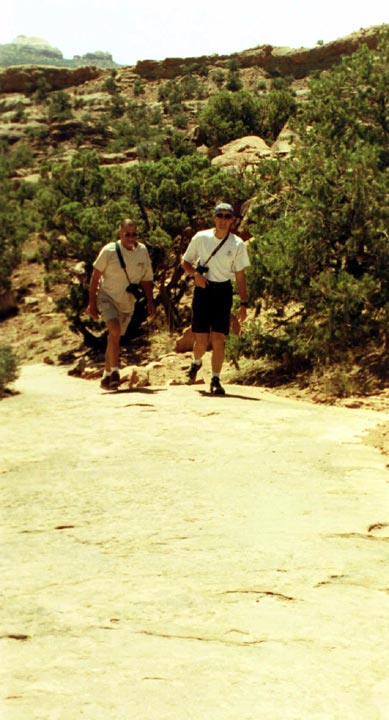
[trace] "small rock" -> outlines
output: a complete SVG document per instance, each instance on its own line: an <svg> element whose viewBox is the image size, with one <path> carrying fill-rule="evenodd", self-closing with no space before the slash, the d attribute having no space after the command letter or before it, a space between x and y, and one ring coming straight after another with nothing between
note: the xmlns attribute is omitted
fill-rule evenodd
<svg viewBox="0 0 389 720"><path fill-rule="evenodd" d="M70 376L74 376L81 377L84 371L86 366L86 362L84 358L81 358L75 367L69 370L67 374Z"/></svg>
<svg viewBox="0 0 389 720"><path fill-rule="evenodd" d="M146 367L128 366L121 371L121 385L127 384L129 388L138 387L136 388L146 387L150 385L149 373Z"/></svg>

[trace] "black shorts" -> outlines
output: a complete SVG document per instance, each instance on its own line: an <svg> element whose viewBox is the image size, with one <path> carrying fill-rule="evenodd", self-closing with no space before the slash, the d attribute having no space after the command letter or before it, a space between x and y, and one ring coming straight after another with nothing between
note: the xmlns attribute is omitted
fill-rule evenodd
<svg viewBox="0 0 389 720"><path fill-rule="evenodd" d="M225 335L229 335L230 319L232 305L233 293L232 284L230 280L225 282L208 282L206 288L195 286L192 305L192 330L196 333L208 333L211 331L222 333Z"/></svg>

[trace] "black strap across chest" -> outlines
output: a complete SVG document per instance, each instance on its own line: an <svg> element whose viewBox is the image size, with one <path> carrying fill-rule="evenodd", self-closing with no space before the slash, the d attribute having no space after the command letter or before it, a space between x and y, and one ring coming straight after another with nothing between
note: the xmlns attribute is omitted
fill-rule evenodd
<svg viewBox="0 0 389 720"><path fill-rule="evenodd" d="M128 281L130 284L130 279L127 272L126 266L124 260L119 243L117 240L115 243L115 247L116 251L120 264L126 275Z"/></svg>
<svg viewBox="0 0 389 720"><path fill-rule="evenodd" d="M208 264L210 260L221 248L227 240L229 236L230 232L229 230L226 236L225 236L212 252L208 258L204 263L205 266L208 265Z"/></svg>

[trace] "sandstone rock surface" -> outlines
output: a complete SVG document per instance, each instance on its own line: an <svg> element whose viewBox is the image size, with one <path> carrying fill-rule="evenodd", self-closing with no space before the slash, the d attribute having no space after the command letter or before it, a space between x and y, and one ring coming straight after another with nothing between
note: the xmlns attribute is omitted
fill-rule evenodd
<svg viewBox="0 0 389 720"><path fill-rule="evenodd" d="M379 452L363 444L364 435L388 414L321 406L279 398L258 388L229 386L226 398L210 398L199 387L151 387L114 393L102 393L97 382L79 380L52 366L25 367L16 389L21 393L0 403L2 434L2 601L0 613L2 717L12 720L126 719L153 720L251 720L261 718L287 720L386 720L389 714L388 541L389 473Z"/></svg>
<svg viewBox="0 0 389 720"><path fill-rule="evenodd" d="M212 160L212 164L216 165L223 168L248 168L257 166L261 159L272 156L272 151L263 139L257 136L246 136L232 141L221 147L221 154L217 156Z"/></svg>

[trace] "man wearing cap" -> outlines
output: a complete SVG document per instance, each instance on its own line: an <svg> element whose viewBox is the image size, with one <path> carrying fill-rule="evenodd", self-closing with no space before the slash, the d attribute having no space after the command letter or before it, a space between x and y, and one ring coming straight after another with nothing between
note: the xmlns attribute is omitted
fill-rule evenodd
<svg viewBox="0 0 389 720"><path fill-rule="evenodd" d="M197 232L193 237L183 256L182 265L186 273L194 278L195 285L192 306L192 327L195 337L193 348L193 360L188 375L189 383L194 383L198 372L202 364L202 357L207 350L210 341L212 349L212 376L210 388L211 394L224 395L225 391L220 382L220 374L224 360L225 340L229 333L230 319L233 295L232 279L235 278L237 288L240 298L240 307L237 319L243 322L246 318L248 305L245 272L245 268L250 264L245 244L241 239L230 231L234 218L234 209L229 203L219 202L214 209L215 227Z"/></svg>

